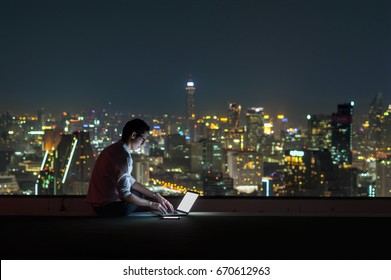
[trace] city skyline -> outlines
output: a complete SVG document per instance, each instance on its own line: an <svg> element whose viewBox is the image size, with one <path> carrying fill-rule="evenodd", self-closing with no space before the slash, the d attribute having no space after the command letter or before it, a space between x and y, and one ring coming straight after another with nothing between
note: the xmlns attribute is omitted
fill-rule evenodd
<svg viewBox="0 0 391 280"><path fill-rule="evenodd" d="M367 112L371 101L378 92L383 92L384 108L390 103L390 65L391 3L387 1L238 1L97 1L16 1L0 2L0 33L3 39L0 48L0 79L1 111L35 113L41 106L49 111L80 112L110 106L113 111L133 113L186 115L186 83L190 73L195 84L195 107L198 114L226 114L229 102L238 102L244 111L249 107L263 107L268 114L285 113L293 123L304 123L306 114L330 114L336 111L337 104L355 101L358 115Z"/></svg>
<svg viewBox="0 0 391 280"><path fill-rule="evenodd" d="M151 121L155 118L160 118L173 117L186 123L186 115L164 114L141 112L133 112L113 111L110 104L99 109L93 109L81 108L80 111L72 110L73 111L58 110L52 111L51 108L37 108L29 113L25 112L19 113L10 110L6 110L0 113L0 115L9 115L15 117L25 117L35 119L42 114L46 115L44 119L49 119L52 121L57 121L64 117L68 118L89 117L96 115L96 117L108 114L114 116L121 116L125 118L123 121L127 122L127 118L131 118L138 117L145 118ZM373 104L374 100L379 99L382 104L382 95L380 91L374 98L366 110L362 110L362 115L357 114L354 102L347 102L335 104L335 108L332 112L322 113L314 112L311 114L307 114L306 117L298 121L292 121L291 115L287 115L283 112L271 112L262 107L253 107L241 108L241 112L238 124L239 128L246 126L246 115L254 109L258 110L259 108L264 113L265 119L270 119L273 124L282 116L283 116L289 128L308 129L308 120L315 116L322 117L328 116L331 118L333 114L336 114L340 105L349 104L353 104L353 124L356 130L360 130L364 124L364 123L368 121L368 115L372 109L370 108ZM219 113L203 114L201 113L196 115L196 121L211 117L220 119L229 118L229 106L226 110ZM383 113L390 112L391 104L383 104ZM236 103L236 104L241 106L241 104Z"/></svg>

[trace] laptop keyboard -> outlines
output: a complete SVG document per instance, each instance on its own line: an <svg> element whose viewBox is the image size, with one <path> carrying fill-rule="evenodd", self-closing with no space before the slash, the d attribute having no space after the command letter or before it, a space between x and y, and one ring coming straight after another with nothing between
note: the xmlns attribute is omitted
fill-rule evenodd
<svg viewBox="0 0 391 280"><path fill-rule="evenodd" d="M175 209L173 213L170 213L164 214L165 216L176 215L183 215L183 213L176 210Z"/></svg>
<svg viewBox="0 0 391 280"><path fill-rule="evenodd" d="M173 213L169 213L163 214L159 211L153 211L151 212L160 216L174 216L183 215L185 214L176 210L175 209Z"/></svg>

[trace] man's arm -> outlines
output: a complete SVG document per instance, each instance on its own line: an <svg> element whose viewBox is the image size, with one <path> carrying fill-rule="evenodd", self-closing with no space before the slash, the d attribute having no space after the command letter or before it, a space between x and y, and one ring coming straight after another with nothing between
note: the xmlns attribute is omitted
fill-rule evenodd
<svg viewBox="0 0 391 280"><path fill-rule="evenodd" d="M154 200L156 199L155 195L156 194L141 184L137 182L135 182L131 187L132 190L135 190L141 193L147 197L152 199Z"/></svg>
<svg viewBox="0 0 391 280"><path fill-rule="evenodd" d="M150 190L141 184L137 182L136 182L131 186L132 190L135 190L141 193L147 197L157 201L159 203L158 204L162 205L165 211L170 213L174 211L174 208L172 204L166 199L158 193L155 193ZM141 203L143 203L142 200L143 200L149 203L154 203L150 201L145 199L139 198ZM136 195L132 195L128 198L130 199L130 197L137 197ZM128 201L130 202L139 205L134 202ZM140 204L143 206L144 206L144 204ZM152 206L146 205L150 207Z"/></svg>
<svg viewBox="0 0 391 280"><path fill-rule="evenodd" d="M145 199L133 194L130 195L125 197L124 200L126 200L126 201L136 205L139 206L144 206L152 208L154 208L153 202L149 200ZM154 204L158 204L159 203L157 203Z"/></svg>

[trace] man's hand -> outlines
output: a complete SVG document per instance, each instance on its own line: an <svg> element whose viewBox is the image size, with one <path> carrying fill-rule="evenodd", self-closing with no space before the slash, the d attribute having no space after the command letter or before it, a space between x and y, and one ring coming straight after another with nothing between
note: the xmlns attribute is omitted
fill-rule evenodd
<svg viewBox="0 0 391 280"><path fill-rule="evenodd" d="M169 213L173 213L174 212L174 208L172 204L166 199L162 196L161 197L160 193L156 193L156 198L159 203L164 206L165 210Z"/></svg>
<svg viewBox="0 0 391 280"><path fill-rule="evenodd" d="M156 210L162 213L163 214L167 214L168 212L167 207L162 204L158 202L154 202L150 201L150 208L154 210Z"/></svg>

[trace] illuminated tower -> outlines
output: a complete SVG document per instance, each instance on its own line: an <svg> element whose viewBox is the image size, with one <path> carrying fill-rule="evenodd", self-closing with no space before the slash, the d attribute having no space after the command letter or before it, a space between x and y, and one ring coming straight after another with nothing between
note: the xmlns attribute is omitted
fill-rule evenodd
<svg viewBox="0 0 391 280"><path fill-rule="evenodd" d="M61 134L61 137L55 152L54 153L54 166L55 186L57 189L57 194L62 195L66 193L64 189L64 184L66 180L70 165L69 166L69 161L72 160L74 152L77 142L70 134Z"/></svg>
<svg viewBox="0 0 391 280"><path fill-rule="evenodd" d="M93 151L90 142L90 136L88 131L75 131L72 135L68 134L62 135L61 140L58 146L55 165L56 176L59 193L70 195L82 195L86 194L88 185L95 159Z"/></svg>
<svg viewBox="0 0 391 280"><path fill-rule="evenodd" d="M44 134L43 143L44 158L43 158L38 176L35 187L35 194L38 195L57 195L59 186L57 182L57 177L59 173L55 165L57 160L57 153L56 149L61 139L61 135L60 131L56 130L45 130Z"/></svg>
<svg viewBox="0 0 391 280"><path fill-rule="evenodd" d="M378 160L376 166L376 187L373 186L373 184L368 186L368 192L369 196L386 197L391 197L391 157L389 156L385 158L383 158Z"/></svg>
<svg viewBox="0 0 391 280"><path fill-rule="evenodd" d="M308 125L308 137L307 144L308 148L313 149L331 149L332 144L331 141L332 136L331 119L331 115L323 115L318 114L318 115L307 115Z"/></svg>
<svg viewBox="0 0 391 280"><path fill-rule="evenodd" d="M230 102L228 109L228 116L229 128L230 130L234 130L239 126L239 122L241 110L241 106L235 102Z"/></svg>
<svg viewBox="0 0 391 280"><path fill-rule="evenodd" d="M332 160L332 156L329 150L317 150L301 149L293 150L289 149L285 151L285 189L284 193L288 196L312 196L316 197L321 196L331 196L336 194L335 184L339 185L340 181L335 179L337 179L335 166L333 166Z"/></svg>
<svg viewBox="0 0 391 280"><path fill-rule="evenodd" d="M333 162L338 165L352 164L352 153L353 147L352 143L353 123L353 114L354 102L349 102L351 103L338 104L338 112L332 114L331 129L332 127L332 136L331 140L332 145L331 150L332 154Z"/></svg>
<svg viewBox="0 0 391 280"><path fill-rule="evenodd" d="M227 134L225 138L226 142L224 146L228 149L237 150L243 150L245 145L245 135L246 133L244 127L239 126L240 117L241 111L241 106L235 102L230 102L228 109L228 120L227 124L228 128L227 130Z"/></svg>
<svg viewBox="0 0 391 280"><path fill-rule="evenodd" d="M187 84L185 88L185 89L187 93L187 110L186 114L187 128L187 133L188 139L194 141L195 137L194 133L195 131L195 117L196 119L195 112L195 99L194 94L196 90L194 83L192 80L191 74L190 73L189 78Z"/></svg>
<svg viewBox="0 0 391 280"><path fill-rule="evenodd" d="M252 107L247 109L246 116L246 130L247 134L246 135L247 139L246 148L252 151L260 151L260 144L262 139L264 126L264 115L263 108L261 107Z"/></svg>
<svg viewBox="0 0 391 280"><path fill-rule="evenodd" d="M277 140L282 140L284 137L289 127L288 122L288 118L287 118L282 114L277 114L277 116L276 120L273 125L274 127L274 138Z"/></svg>
<svg viewBox="0 0 391 280"><path fill-rule="evenodd" d="M76 146L72 151L67 164L68 169L68 174L64 174L63 181L64 190L65 194L80 195L86 194L93 167L95 160L94 154L90 142L90 136L88 131L75 131L72 135L73 141ZM65 179L67 179L67 183L65 183Z"/></svg>
<svg viewBox="0 0 391 280"><path fill-rule="evenodd" d="M368 113L368 117L369 127L367 128L367 132L368 146L374 149L374 150L378 150L382 148L382 144L383 124L382 124L384 117L383 117L382 94L383 93L379 92L372 101L370 105Z"/></svg>
<svg viewBox="0 0 391 280"><path fill-rule="evenodd" d="M253 151L248 151L229 150L227 153L227 161L228 173L229 177L233 178L234 182L234 187L238 192L243 193L254 193L260 191L262 183L263 170L264 168L262 155L260 153Z"/></svg>

